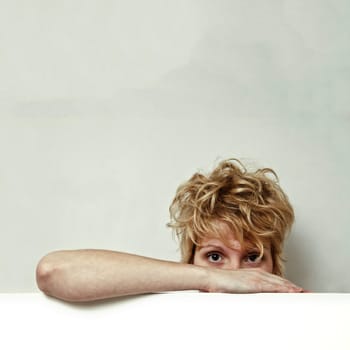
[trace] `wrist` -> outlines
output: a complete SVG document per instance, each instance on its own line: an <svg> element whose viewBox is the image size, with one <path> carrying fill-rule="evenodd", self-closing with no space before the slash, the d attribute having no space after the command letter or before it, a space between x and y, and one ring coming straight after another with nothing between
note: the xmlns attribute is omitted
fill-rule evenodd
<svg viewBox="0 0 350 350"><path fill-rule="evenodd" d="M211 279L212 281L211 275L212 277L211 269L207 267L203 267L201 266L190 264L188 266L191 271L191 281L193 288L190 289L195 289L204 292L211 292L213 288L212 286Z"/></svg>

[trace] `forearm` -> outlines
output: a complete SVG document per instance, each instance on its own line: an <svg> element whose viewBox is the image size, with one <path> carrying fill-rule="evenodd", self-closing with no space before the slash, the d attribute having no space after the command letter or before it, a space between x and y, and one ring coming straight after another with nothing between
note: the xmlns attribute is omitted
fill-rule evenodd
<svg viewBox="0 0 350 350"><path fill-rule="evenodd" d="M85 301L102 299L128 295L177 290L189 290L193 289L204 290L206 286L206 269L192 265L153 259L129 254L103 250L78 250L76 251L62 251L50 253L40 261L37 270L37 280L39 288L47 294L58 298L70 301Z"/></svg>

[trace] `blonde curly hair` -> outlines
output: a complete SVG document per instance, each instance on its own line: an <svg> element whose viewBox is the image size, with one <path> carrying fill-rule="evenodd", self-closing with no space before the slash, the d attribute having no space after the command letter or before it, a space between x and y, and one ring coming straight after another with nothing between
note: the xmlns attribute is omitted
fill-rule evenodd
<svg viewBox="0 0 350 350"><path fill-rule="evenodd" d="M209 174L196 173L186 182L179 186L169 209L170 213L170 221L167 225L173 229L180 241L181 261L187 263L193 263L195 248L203 238L216 237L227 240L217 222L226 223L243 247L255 247L263 256L264 246L270 246L273 264L273 273L282 276L284 259L282 255L283 245L286 235L290 230L294 220L294 212L288 198L279 185L276 173L271 168L262 168L250 173L238 159L228 159L220 162L216 168Z"/></svg>

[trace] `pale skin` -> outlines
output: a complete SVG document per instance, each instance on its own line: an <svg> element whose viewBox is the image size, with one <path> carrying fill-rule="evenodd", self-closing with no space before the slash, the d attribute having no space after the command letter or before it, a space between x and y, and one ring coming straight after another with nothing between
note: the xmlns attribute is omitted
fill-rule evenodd
<svg viewBox="0 0 350 350"><path fill-rule="evenodd" d="M172 291L193 290L208 292L238 293L275 292L303 292L302 288L279 276L272 274L273 266L271 254L269 247L264 248L264 256L260 260L256 251L246 251L242 249L238 241L232 236L229 244L217 238L209 237L205 239L195 248L194 264L188 264L155 259L126 253L104 250L82 250L53 252L44 257L39 263L37 269L37 282L40 289L48 295L68 301L79 302L97 300L131 295Z"/></svg>

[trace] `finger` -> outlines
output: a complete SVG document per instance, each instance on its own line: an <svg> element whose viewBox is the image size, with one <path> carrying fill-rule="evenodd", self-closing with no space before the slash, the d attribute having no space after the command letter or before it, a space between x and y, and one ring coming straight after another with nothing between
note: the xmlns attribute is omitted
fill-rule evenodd
<svg viewBox="0 0 350 350"><path fill-rule="evenodd" d="M264 271L256 271L257 274L260 275L261 280L263 288L265 288L269 291L278 292L302 292L303 290L304 289L296 285L290 281L279 276L268 273Z"/></svg>

